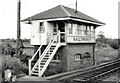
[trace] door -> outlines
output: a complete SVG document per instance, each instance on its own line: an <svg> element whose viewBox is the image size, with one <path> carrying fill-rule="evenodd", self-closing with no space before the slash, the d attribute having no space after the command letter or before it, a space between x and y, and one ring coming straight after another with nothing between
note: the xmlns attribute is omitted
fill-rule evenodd
<svg viewBox="0 0 120 83"><path fill-rule="evenodd" d="M60 32L61 42L65 42L65 23L63 21L59 21L58 24L58 30L60 30L61 34Z"/></svg>

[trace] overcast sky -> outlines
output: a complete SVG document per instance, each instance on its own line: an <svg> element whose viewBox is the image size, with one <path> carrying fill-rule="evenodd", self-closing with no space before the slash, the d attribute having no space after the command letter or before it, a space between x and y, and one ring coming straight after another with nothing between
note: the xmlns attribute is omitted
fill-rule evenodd
<svg viewBox="0 0 120 83"><path fill-rule="evenodd" d="M78 0L78 11L79 11L92 17L97 19L102 22L104 22L106 25L99 27L96 30L97 34L99 31L103 31L106 37L117 38L118 36L118 1L120 0ZM17 24L17 0L0 0L0 39L3 38L16 38ZM64 5L73 8L75 8L75 1L77 0L21 0L21 19L24 19L28 17L41 12L49 9L54 7L58 5ZM22 35L22 38L30 38L30 25L21 23Z"/></svg>

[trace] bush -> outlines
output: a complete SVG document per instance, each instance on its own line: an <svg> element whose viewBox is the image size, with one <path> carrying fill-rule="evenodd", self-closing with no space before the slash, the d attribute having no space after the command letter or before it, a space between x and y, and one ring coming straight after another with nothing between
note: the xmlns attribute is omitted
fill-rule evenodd
<svg viewBox="0 0 120 83"><path fill-rule="evenodd" d="M47 69L44 74L46 76L54 75L62 72L61 66L60 63L53 62L51 63L50 63Z"/></svg>
<svg viewBox="0 0 120 83"><path fill-rule="evenodd" d="M15 51L15 47L14 49L11 44L9 43L11 42L5 42L1 44L0 47L0 53L4 55L9 55L14 56L16 49Z"/></svg>
<svg viewBox="0 0 120 83"><path fill-rule="evenodd" d="M114 49L118 49L119 47L118 42L116 41L114 41L110 43L110 46Z"/></svg>
<svg viewBox="0 0 120 83"><path fill-rule="evenodd" d="M28 67L24 64L21 62L20 62L19 58L13 57L12 57L9 55L5 56L3 56L2 61L2 67L4 72L6 69L10 69L11 70L13 75L15 75L20 76L18 75L23 73L26 74L28 73L27 69L28 71Z"/></svg>

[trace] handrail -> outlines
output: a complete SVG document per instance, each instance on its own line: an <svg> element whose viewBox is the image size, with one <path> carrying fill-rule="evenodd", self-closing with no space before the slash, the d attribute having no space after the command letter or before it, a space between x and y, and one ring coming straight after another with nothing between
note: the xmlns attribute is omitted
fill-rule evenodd
<svg viewBox="0 0 120 83"><path fill-rule="evenodd" d="M55 40L58 36L60 34L58 33L53 40L47 47L45 51L44 51L42 55L44 55L45 54L47 50Z"/></svg>
<svg viewBox="0 0 120 83"><path fill-rule="evenodd" d="M29 75L31 75L31 70L34 68L31 68L31 62L35 57L41 48L43 46L41 45L37 50L34 55L33 55L31 59L27 60L29 61ZM50 32L50 35L42 42L43 44L46 40L47 39L50 37L51 37L52 32L51 34ZM34 66L35 66L35 65L34 64Z"/></svg>
<svg viewBox="0 0 120 83"><path fill-rule="evenodd" d="M31 61L32 61L41 48L43 46L41 45L37 50L30 60ZM50 35L53 33L49 33L51 34L42 42L43 44L46 40L47 39L52 36Z"/></svg>
<svg viewBox="0 0 120 83"><path fill-rule="evenodd" d="M42 57L38 59L36 63L32 69L36 68L35 67L38 63L39 61L40 63L40 59L41 61L44 57L46 53L51 46L52 44L55 40L60 34L60 33L59 31L51 43L49 43L49 44L44 51L41 56Z"/></svg>

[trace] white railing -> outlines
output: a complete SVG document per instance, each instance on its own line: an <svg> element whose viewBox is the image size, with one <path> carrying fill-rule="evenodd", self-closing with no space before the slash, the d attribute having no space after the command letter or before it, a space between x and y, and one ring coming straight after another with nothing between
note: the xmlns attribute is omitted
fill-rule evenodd
<svg viewBox="0 0 120 83"><path fill-rule="evenodd" d="M31 64L32 60L34 60L35 57L40 50L41 50L42 46L43 45L41 45L31 59L29 59L29 75L31 75L31 71L37 66L38 63L39 65L39 74L40 72L40 63L41 61L44 57L47 52L51 46L55 41L57 39L59 44L60 42L60 31L58 31L57 36L56 34L55 39L54 37L52 43L51 40L51 33L46 39L50 38L50 41L48 45L45 50L44 50L42 54L37 61L33 67L34 68L31 68ZM58 39L56 38L58 37ZM53 34L53 33L52 32L52 34ZM46 41L46 40L45 39L45 41Z"/></svg>
<svg viewBox="0 0 120 83"><path fill-rule="evenodd" d="M60 33L58 31L58 33L55 37L52 42L50 42L44 51L41 56L35 64L33 68L31 69L34 69L40 61L41 60L42 60L49 49L54 42L57 37L58 37ZM60 42L60 38L59 36L59 41L57 42Z"/></svg>
<svg viewBox="0 0 120 83"><path fill-rule="evenodd" d="M31 70L32 66L31 68L31 63L34 59L36 55L37 57L38 52L39 54L39 59L41 54L41 49L43 45L40 45L40 46L32 57L33 58L29 59L29 75L31 75ZM51 40L51 35L54 33L50 33L50 35L48 35L48 36L41 44L45 42L46 42L46 41L49 37Z"/></svg>

